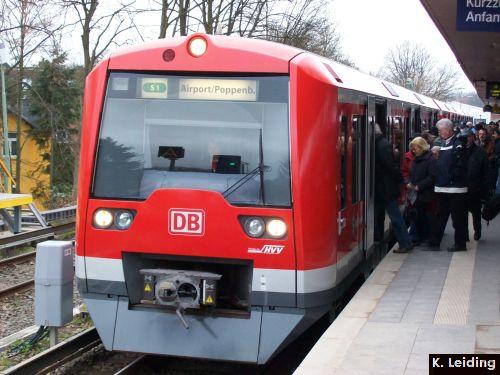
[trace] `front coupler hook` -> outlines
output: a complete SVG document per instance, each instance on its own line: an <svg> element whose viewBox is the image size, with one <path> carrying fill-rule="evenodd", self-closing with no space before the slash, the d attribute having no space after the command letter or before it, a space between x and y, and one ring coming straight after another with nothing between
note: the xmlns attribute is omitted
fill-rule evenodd
<svg viewBox="0 0 500 375"><path fill-rule="evenodd" d="M176 310L176 314L179 318L186 329L188 329L190 328L189 324L185 318L184 313L184 308L179 304Z"/></svg>

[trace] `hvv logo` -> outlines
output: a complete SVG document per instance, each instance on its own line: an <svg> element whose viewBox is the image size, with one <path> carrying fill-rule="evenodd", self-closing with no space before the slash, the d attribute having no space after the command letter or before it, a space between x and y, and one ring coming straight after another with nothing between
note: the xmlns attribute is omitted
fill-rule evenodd
<svg viewBox="0 0 500 375"><path fill-rule="evenodd" d="M261 254L280 255L284 248L284 246L280 245L267 245L269 244L265 245L261 248L250 248L248 249L248 253Z"/></svg>
<svg viewBox="0 0 500 375"><path fill-rule="evenodd" d="M205 215L204 210L189 209L169 209L169 234L188 235L203 235L205 227L204 223Z"/></svg>

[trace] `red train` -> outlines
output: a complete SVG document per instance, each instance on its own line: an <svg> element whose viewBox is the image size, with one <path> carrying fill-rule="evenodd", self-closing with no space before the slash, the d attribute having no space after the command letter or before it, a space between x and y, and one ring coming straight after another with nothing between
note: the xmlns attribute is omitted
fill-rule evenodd
<svg viewBox="0 0 500 375"><path fill-rule="evenodd" d="M188 37L161 40L113 53L88 75L85 90L79 182L76 258L79 288L106 349L264 363L330 309L355 279L370 271L383 255L384 246L376 246L373 237L374 144L373 125L377 121L402 155L407 148L408 136L434 123L442 115L465 121L469 116L435 101L312 54L294 48L264 41L197 34Z"/></svg>

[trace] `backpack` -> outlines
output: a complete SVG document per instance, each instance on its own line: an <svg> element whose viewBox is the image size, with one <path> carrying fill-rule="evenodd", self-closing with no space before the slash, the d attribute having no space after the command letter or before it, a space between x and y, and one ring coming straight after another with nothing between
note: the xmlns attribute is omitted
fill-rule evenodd
<svg viewBox="0 0 500 375"><path fill-rule="evenodd" d="M500 196L496 195L490 199L484 204L482 212L482 218L488 222L494 219L500 211Z"/></svg>

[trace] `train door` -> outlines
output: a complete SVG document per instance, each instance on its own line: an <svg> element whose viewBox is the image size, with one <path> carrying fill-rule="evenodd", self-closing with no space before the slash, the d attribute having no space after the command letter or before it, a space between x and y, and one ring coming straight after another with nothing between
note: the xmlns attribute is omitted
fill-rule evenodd
<svg viewBox="0 0 500 375"><path fill-rule="evenodd" d="M375 138L374 127L376 119L376 97L368 96L366 117L365 115L366 123L362 133L364 148L363 152L364 164L364 182L363 180L365 206L364 213L364 218L365 228L363 242L364 242L363 246L367 251L367 256L368 258L373 250L374 238L374 201L375 177L374 173L375 167Z"/></svg>
<svg viewBox="0 0 500 375"><path fill-rule="evenodd" d="M363 256L359 239L359 212L361 211L359 207L359 194L357 193L359 180L358 171L355 160L358 154L356 135L354 128L359 124L359 116L353 116L353 106L348 105L341 110L340 127L340 135L339 139L340 143L341 158L340 175L341 182L340 193L340 208L338 220L339 245L337 249L337 275L338 279L344 279L361 260Z"/></svg>
<svg viewBox="0 0 500 375"><path fill-rule="evenodd" d="M363 130L365 122L362 114L352 115L351 140L351 198L351 202L353 206L353 214L352 227L353 239L358 250L365 248L364 239L364 234L365 222L364 218L365 214L365 201L363 185L364 187L364 175L365 167L364 150L365 146L364 143Z"/></svg>
<svg viewBox="0 0 500 375"><path fill-rule="evenodd" d="M380 127L385 138L393 145L392 126L391 128L392 121L392 117L388 117L390 110L388 100L377 99L375 103L375 123L380 125ZM383 205L375 204L375 190L374 193L374 226L373 239L375 242L382 241L389 227L390 222L385 212ZM373 151L372 155L373 159L373 166L372 173L375 173L375 141L374 141Z"/></svg>
<svg viewBox="0 0 500 375"><path fill-rule="evenodd" d="M337 220L339 239L339 246L337 250L337 260L338 262L349 253L351 243L350 226L349 226L351 219L351 205L348 198L348 188L350 185L348 181L349 152L348 148L349 134L348 130L349 122L349 118L347 113L343 112L341 115L340 128L340 138L339 136L341 158L340 159L340 208Z"/></svg>

